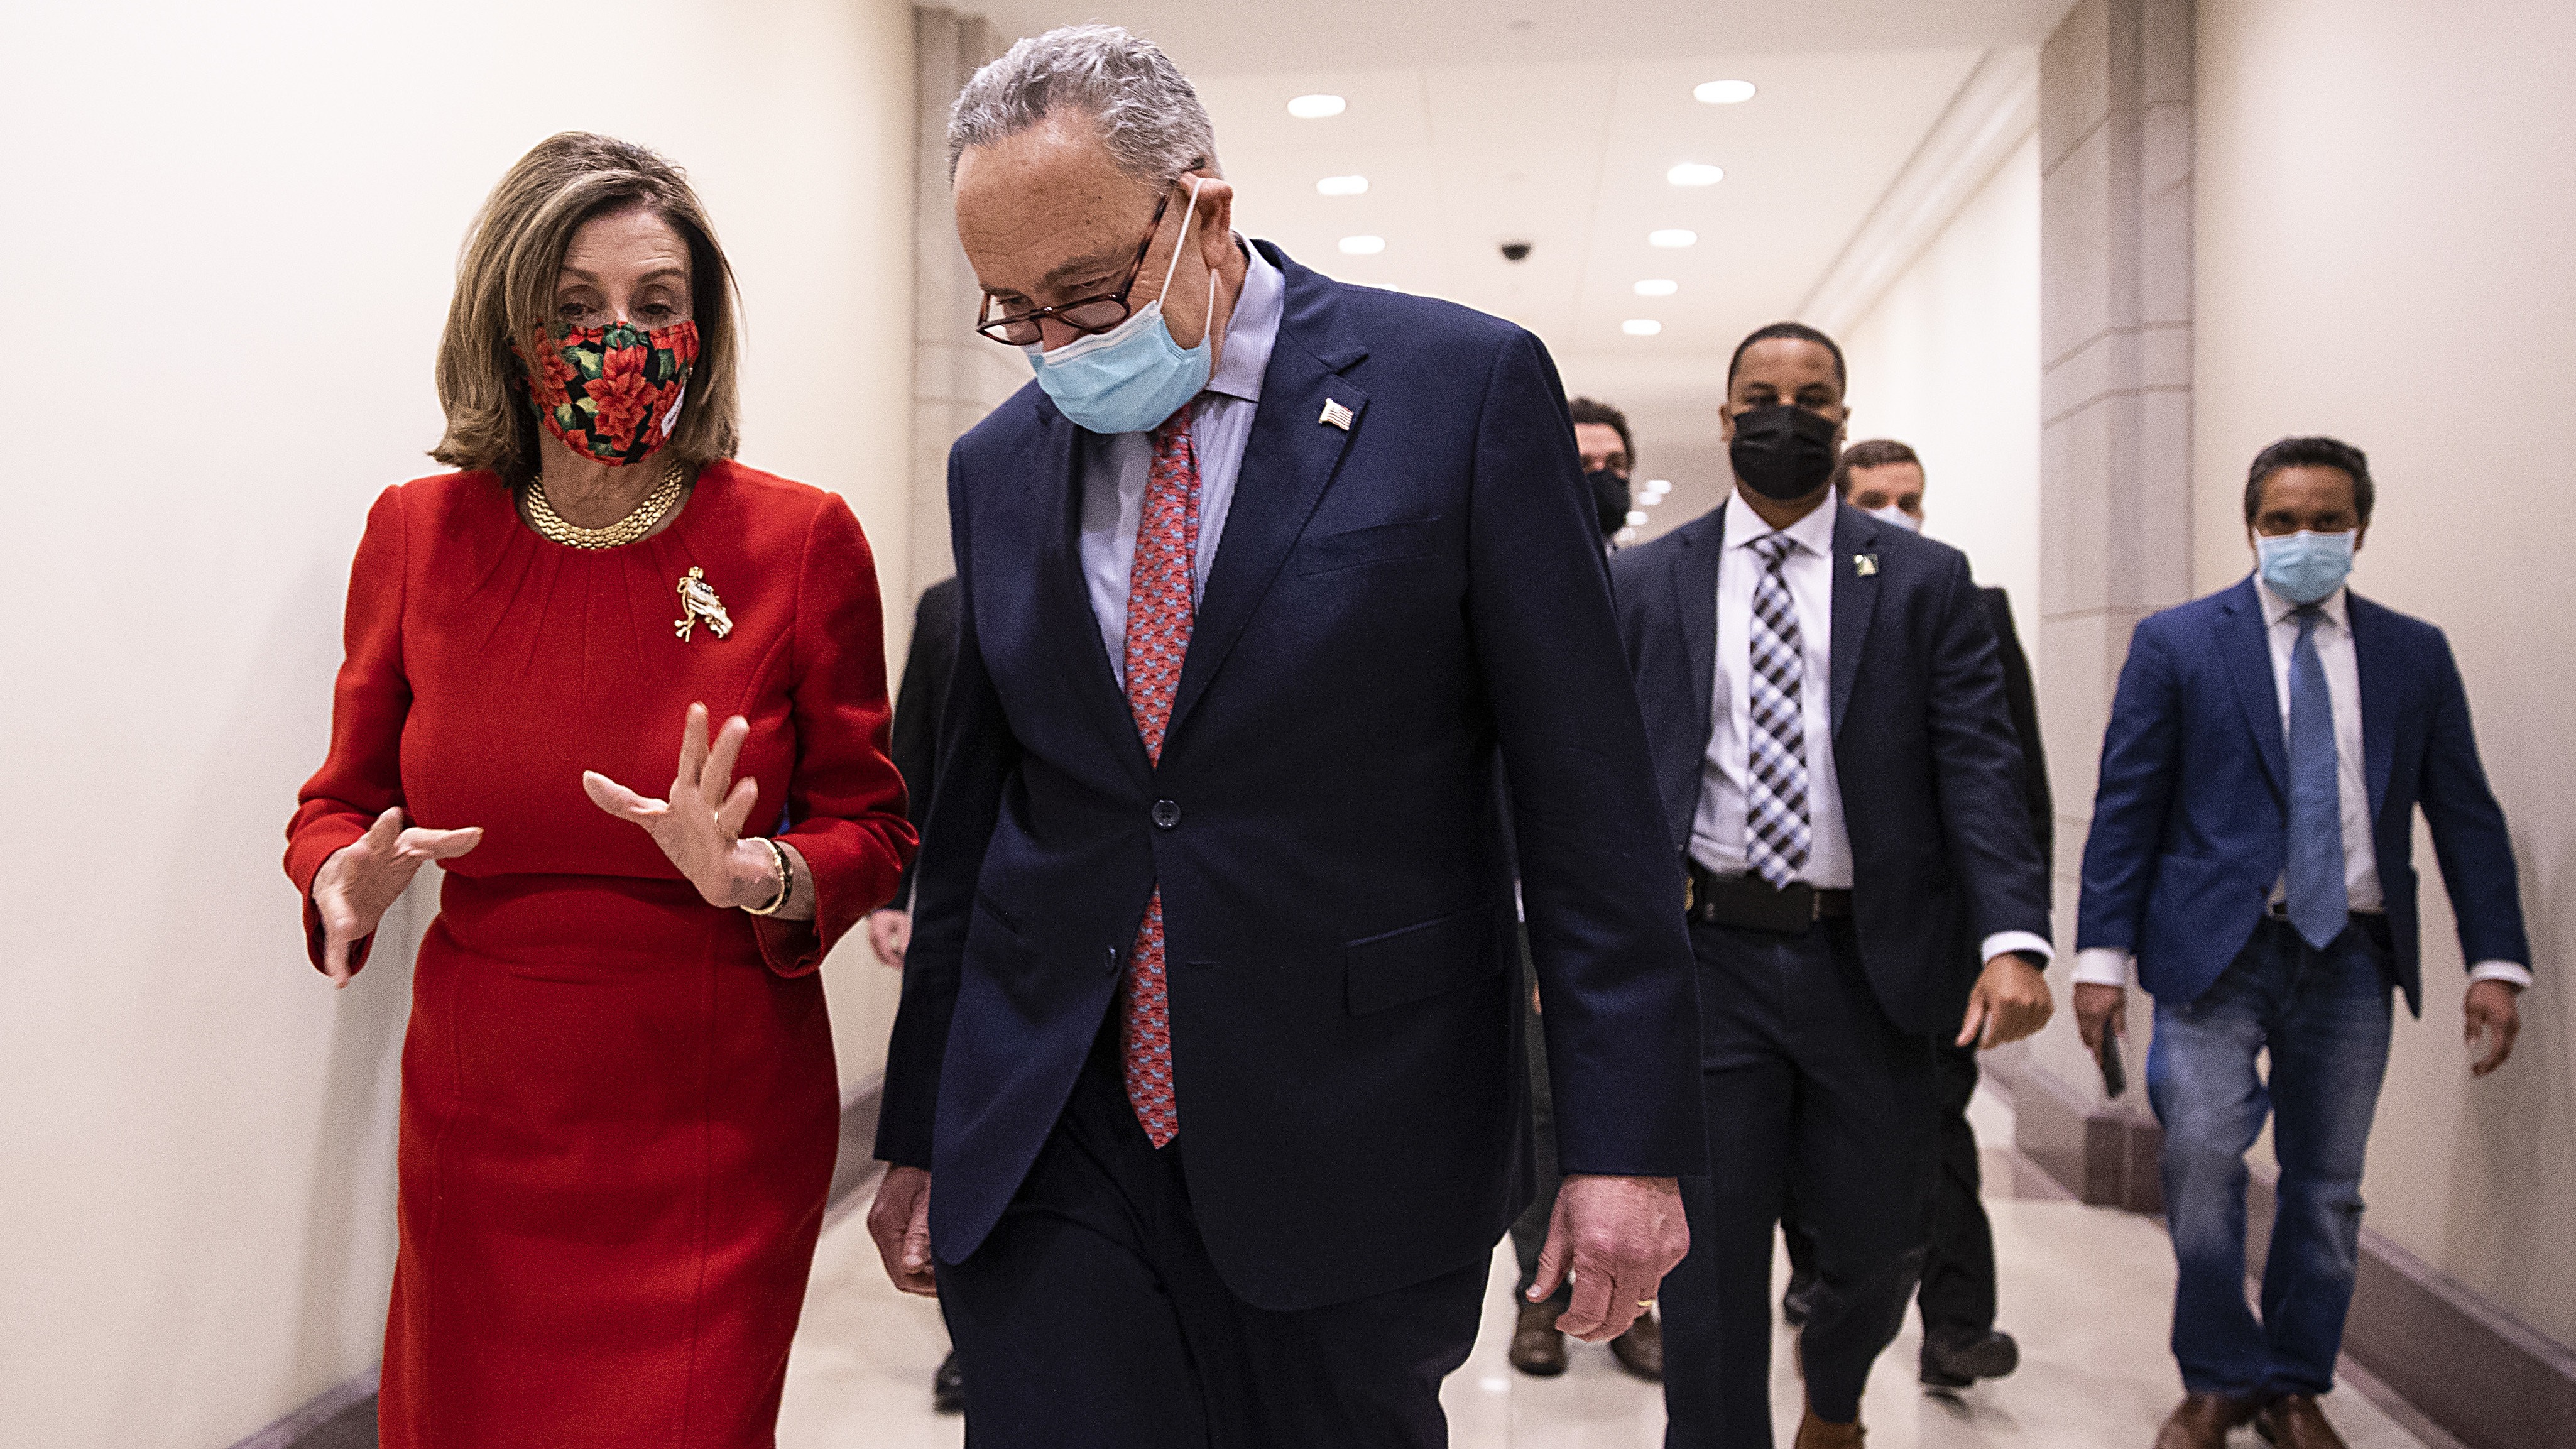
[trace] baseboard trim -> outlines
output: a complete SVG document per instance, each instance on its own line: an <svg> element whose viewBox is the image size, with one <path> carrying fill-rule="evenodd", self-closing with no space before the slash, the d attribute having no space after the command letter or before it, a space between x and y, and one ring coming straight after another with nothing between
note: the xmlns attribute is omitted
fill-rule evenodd
<svg viewBox="0 0 2576 1449"><path fill-rule="evenodd" d="M2576 1354L2366 1225L2361 1230L2354 1297L2347 1322L2344 1352L2467 1449L2525 1449L2567 1441L2576 1420ZM2259 1282L2278 1204L2272 1179L2257 1172L2248 1195L2248 1275Z"/></svg>
<svg viewBox="0 0 2576 1449"><path fill-rule="evenodd" d="M230 1449L377 1449L376 1405L379 1375L373 1368L328 1390L294 1412L234 1445Z"/></svg>
<svg viewBox="0 0 2576 1449"><path fill-rule="evenodd" d="M378 1449L377 1410L379 1371L373 1368L331 1389L285 1417L236 1444L229 1449ZM882 1079L871 1079L846 1093L841 1104L837 1156L827 1200L826 1223L836 1222L867 1199L862 1190L877 1179L884 1165L873 1159L873 1144L882 1103Z"/></svg>

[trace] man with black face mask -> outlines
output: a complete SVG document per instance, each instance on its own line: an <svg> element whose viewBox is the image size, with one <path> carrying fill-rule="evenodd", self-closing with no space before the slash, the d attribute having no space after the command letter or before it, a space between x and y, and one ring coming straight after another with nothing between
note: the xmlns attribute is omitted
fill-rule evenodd
<svg viewBox="0 0 2576 1449"><path fill-rule="evenodd" d="M1844 358L1828 336L1798 323L1756 330L1733 356L1723 417L1736 495L1704 517L1613 559L1614 590L1678 862L1688 876L1686 913L1699 972L1706 1118L1713 1176L1682 1183L1693 1251L1664 1284L1665 1382L1672 1449L1772 1449L1768 1401L1770 1253L1774 1227L1793 1189L1815 1246L1819 1281L1799 1343L1807 1397L1796 1449L1860 1444L1859 1400L1873 1360L1895 1335L1920 1264L1923 1199L1935 1137L1932 1034L1991 1047L2033 1033L2049 1018L2047 876L2020 796L2020 760L1992 626L1961 553L1836 502L1830 483L1846 420ZM1973 974L1955 952L1962 932L1979 943Z"/></svg>
<svg viewBox="0 0 2576 1449"><path fill-rule="evenodd" d="M1634 459L1633 441L1623 411L1588 397L1575 397L1568 404L1579 454L1594 502L1599 530L1607 547L1625 525L1631 502L1630 482Z"/></svg>

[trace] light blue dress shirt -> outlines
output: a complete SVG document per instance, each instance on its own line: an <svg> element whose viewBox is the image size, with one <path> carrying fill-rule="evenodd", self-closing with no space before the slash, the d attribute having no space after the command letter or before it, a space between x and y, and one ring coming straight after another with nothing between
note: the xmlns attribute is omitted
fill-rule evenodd
<svg viewBox="0 0 2576 1449"><path fill-rule="evenodd" d="M1193 605L1200 601L1215 560L1284 309L1284 276L1256 248L1242 246L1249 263L1217 366L1198 402L1192 426L1200 482L1200 527L1192 588ZM1133 560L1152 458L1151 433L1084 436L1077 450L1081 510L1078 555L1112 671L1124 689L1124 639Z"/></svg>

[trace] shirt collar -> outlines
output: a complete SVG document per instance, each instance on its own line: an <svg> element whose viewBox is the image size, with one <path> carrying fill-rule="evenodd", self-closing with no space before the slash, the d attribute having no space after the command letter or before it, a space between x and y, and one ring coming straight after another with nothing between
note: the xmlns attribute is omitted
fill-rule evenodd
<svg viewBox="0 0 2576 1449"><path fill-rule="evenodd" d="M1228 327L1220 361L1205 390L1257 403L1284 312L1284 276L1254 247L1238 243L1247 258L1246 274Z"/></svg>
<svg viewBox="0 0 2576 1449"><path fill-rule="evenodd" d="M2273 591L2257 572L2253 580L2264 612L2267 626L2276 626L2292 616L2300 607ZM2340 586L2318 606L2325 620L2338 628L2348 629L2348 588Z"/></svg>
<svg viewBox="0 0 2576 1449"><path fill-rule="evenodd" d="M1830 557L1838 504L1830 498L1784 529L1775 530L1747 505L1739 494L1730 498L1726 514L1724 546L1729 549L1743 547L1775 532L1784 533L1798 547L1819 557Z"/></svg>

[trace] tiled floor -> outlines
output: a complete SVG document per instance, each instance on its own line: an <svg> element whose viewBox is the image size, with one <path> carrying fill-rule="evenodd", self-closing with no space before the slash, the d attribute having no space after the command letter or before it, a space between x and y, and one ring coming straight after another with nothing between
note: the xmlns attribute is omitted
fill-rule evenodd
<svg viewBox="0 0 2576 1449"><path fill-rule="evenodd" d="M1882 1360L1863 1405L1872 1449L1948 1449L1952 1446L2045 1446L2049 1449L2144 1449L2181 1390L2165 1345L2173 1267L2164 1235L2151 1220L2059 1199L1997 1197L1990 1201L2001 1268L2003 1321L2024 1347L2021 1371L1952 1399L1925 1394L1913 1380L1918 1328L1913 1324ZM826 1229L790 1371L779 1441L783 1449L905 1449L962 1444L961 1421L931 1414L927 1383L946 1345L935 1304L898 1295L886 1282L859 1213L851 1212ZM1475 1354L1444 1390L1457 1449L1651 1449L1663 1440L1660 1394L1620 1372L1604 1348L1575 1344L1568 1374L1539 1381L1514 1374L1503 1358L1512 1320L1508 1251L1497 1254L1493 1292ZM2424 1449L2423 1443L2358 1394L2345 1389L2327 1400L2327 1412L2354 1449ZM1797 1390L1784 1339L1774 1346L1774 1415L1783 1444L1796 1421ZM2010 1141L2008 1110L1982 1097L1975 1114L1984 1141ZM2009 1191L2008 1173L1989 1171L1990 1191ZM2008 1166L2007 1154L1989 1151L1990 1168ZM2261 1441L2245 1430L2236 1442L2256 1447Z"/></svg>

